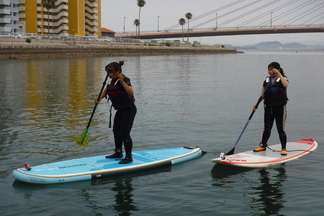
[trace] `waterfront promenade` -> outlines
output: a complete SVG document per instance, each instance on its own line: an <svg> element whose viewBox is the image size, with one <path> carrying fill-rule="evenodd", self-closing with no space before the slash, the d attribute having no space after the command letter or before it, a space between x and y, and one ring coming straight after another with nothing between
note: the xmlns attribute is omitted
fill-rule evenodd
<svg viewBox="0 0 324 216"><path fill-rule="evenodd" d="M216 46L203 45L179 44L168 46L164 44L138 43L124 43L97 41L66 40L56 40L36 39L32 39L31 43L27 43L26 39L10 38L0 38L0 59L20 59L43 58L55 58L78 57L116 56L128 56L151 55L170 55L193 54L206 54L229 53L237 53L236 49L229 49Z"/></svg>

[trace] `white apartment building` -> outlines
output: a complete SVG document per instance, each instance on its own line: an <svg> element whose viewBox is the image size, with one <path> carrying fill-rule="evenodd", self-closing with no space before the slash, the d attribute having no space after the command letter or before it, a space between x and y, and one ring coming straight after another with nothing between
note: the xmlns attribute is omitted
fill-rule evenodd
<svg viewBox="0 0 324 216"><path fill-rule="evenodd" d="M23 1L21 0L0 0L0 32L11 33L15 33L24 32L23 26L21 22L19 21L20 19L20 15L19 10L23 9L18 5Z"/></svg>

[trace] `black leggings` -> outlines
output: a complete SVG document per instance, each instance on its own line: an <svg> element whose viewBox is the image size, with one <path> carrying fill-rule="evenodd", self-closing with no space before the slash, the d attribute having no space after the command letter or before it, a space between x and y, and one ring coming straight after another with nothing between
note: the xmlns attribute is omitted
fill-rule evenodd
<svg viewBox="0 0 324 216"><path fill-rule="evenodd" d="M264 129L262 137L262 142L263 146L267 146L268 139L269 139L271 134L271 130L273 126L274 120L276 120L276 126L278 131L279 137L281 143L282 149L286 149L287 135L286 137L285 128L285 123L287 115L286 105L282 106L265 106L264 111Z"/></svg>
<svg viewBox="0 0 324 216"><path fill-rule="evenodd" d="M124 142L125 153L126 151L126 157L131 157L132 150L133 144L130 134L130 132L132 128L134 120L137 110L136 106L134 104L134 107L124 110L117 110L117 111L114 118L113 133L114 133L115 145L116 149L122 149L122 145Z"/></svg>

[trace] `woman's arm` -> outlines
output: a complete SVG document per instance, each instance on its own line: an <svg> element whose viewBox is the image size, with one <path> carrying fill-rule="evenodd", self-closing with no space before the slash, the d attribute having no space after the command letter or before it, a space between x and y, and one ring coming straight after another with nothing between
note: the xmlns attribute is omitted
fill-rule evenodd
<svg viewBox="0 0 324 216"><path fill-rule="evenodd" d="M280 77L280 80L283 86L283 87L287 88L289 84L288 79L282 75L279 71L280 70L275 69L274 70L276 74L276 75Z"/></svg>
<svg viewBox="0 0 324 216"><path fill-rule="evenodd" d="M100 102L102 99L103 98L106 96L107 92L107 86L101 94L98 101L98 99L95 99L95 103L97 104L100 103Z"/></svg>
<svg viewBox="0 0 324 216"><path fill-rule="evenodd" d="M288 79L285 77L280 74L282 73L279 73L280 75L279 74L281 82L284 87L287 88L289 84Z"/></svg>
<svg viewBox="0 0 324 216"><path fill-rule="evenodd" d="M118 77L119 80L122 85L128 94L132 96L134 95L134 92L132 86L127 85L127 84L124 80L124 76L121 74L119 74Z"/></svg>
<svg viewBox="0 0 324 216"><path fill-rule="evenodd" d="M254 112L258 107L259 103L264 99L264 95L265 87L262 87L261 95L260 96L257 102L253 107Z"/></svg>

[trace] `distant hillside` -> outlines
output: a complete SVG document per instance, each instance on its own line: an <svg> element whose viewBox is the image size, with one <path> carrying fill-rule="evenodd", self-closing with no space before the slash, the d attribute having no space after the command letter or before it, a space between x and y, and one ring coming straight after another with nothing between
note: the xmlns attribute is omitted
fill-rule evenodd
<svg viewBox="0 0 324 216"><path fill-rule="evenodd" d="M314 46L310 46L298 43L293 43L283 44L277 41L274 41L270 42L262 42L254 45L236 46L231 45L227 44L224 46L227 48L246 49L251 49L270 50L280 50L285 49L289 50L294 49L324 49L324 46L320 45Z"/></svg>

